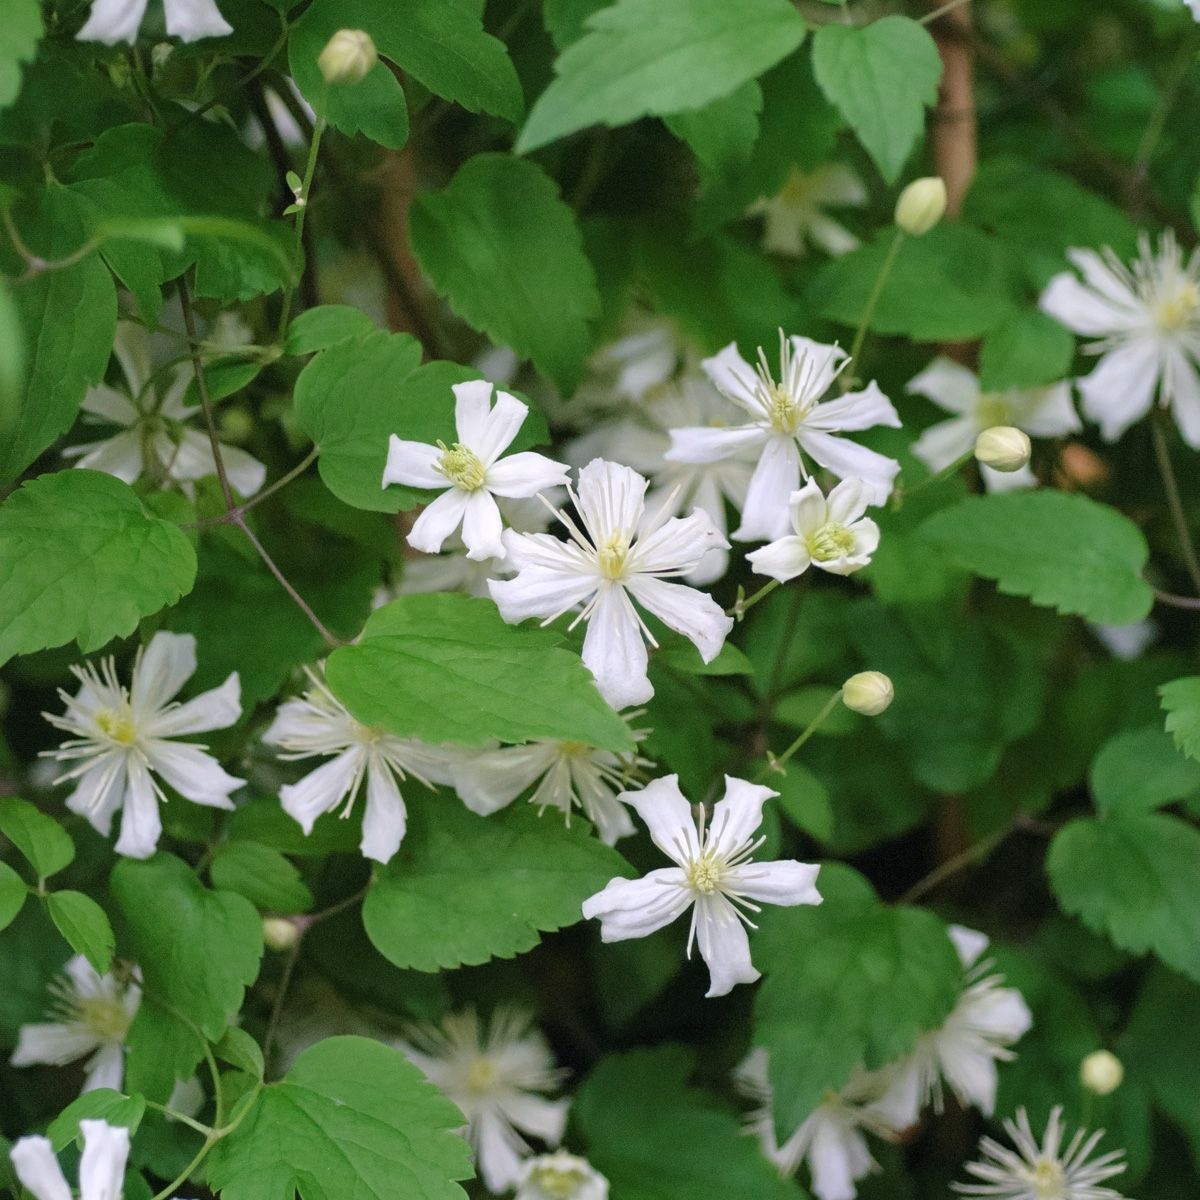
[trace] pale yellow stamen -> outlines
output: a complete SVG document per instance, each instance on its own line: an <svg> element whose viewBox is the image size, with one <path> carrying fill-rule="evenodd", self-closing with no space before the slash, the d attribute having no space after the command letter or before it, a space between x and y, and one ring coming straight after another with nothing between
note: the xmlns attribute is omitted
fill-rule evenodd
<svg viewBox="0 0 1200 1200"><path fill-rule="evenodd" d="M558 1200L569 1200L586 1181L586 1176L582 1171L572 1168L565 1169L549 1166L541 1166L532 1171L532 1180L543 1193Z"/></svg>
<svg viewBox="0 0 1200 1200"><path fill-rule="evenodd" d="M771 388L769 396L768 415L771 426L775 432L783 434L794 434L800 423L803 411L783 385L776 385Z"/></svg>
<svg viewBox="0 0 1200 1200"><path fill-rule="evenodd" d="M443 452L436 465L436 469L442 474L456 487L466 491L474 491L483 486L486 476L486 469L480 459L473 451L459 443L455 443L452 447L446 447L444 443L437 442Z"/></svg>
<svg viewBox="0 0 1200 1200"><path fill-rule="evenodd" d="M466 1085L469 1092L477 1095L485 1093L493 1087L497 1079L498 1072L493 1062L486 1058L479 1058L471 1063L467 1073Z"/></svg>
<svg viewBox="0 0 1200 1200"><path fill-rule="evenodd" d="M704 895L711 895L719 890L724 872L720 863L707 855L693 861L687 868L687 880L692 889Z"/></svg>
<svg viewBox="0 0 1200 1200"><path fill-rule="evenodd" d="M828 522L807 537L807 545L812 558L818 562L828 562L851 554L855 546L854 534L846 527L834 522Z"/></svg>
<svg viewBox="0 0 1200 1200"><path fill-rule="evenodd" d="M102 996L79 1000L76 1009L78 1019L101 1041L120 1041L124 1039L130 1024L130 1017L124 1006L118 1001Z"/></svg>
<svg viewBox="0 0 1200 1200"><path fill-rule="evenodd" d="M126 708L122 710L99 710L94 717L95 725L103 736L123 746L133 745L137 740L137 730L130 710Z"/></svg>
<svg viewBox="0 0 1200 1200"><path fill-rule="evenodd" d="M1052 1159L1040 1158L1033 1165L1031 1170L1025 1172L1025 1180L1031 1187L1038 1200L1062 1200L1065 1178L1061 1165Z"/></svg>
<svg viewBox="0 0 1200 1200"><path fill-rule="evenodd" d="M1013 416L1010 406L1000 395L992 394L984 394L979 399L976 411L977 419L981 428L991 428L997 426L1009 426L1013 424Z"/></svg>
<svg viewBox="0 0 1200 1200"><path fill-rule="evenodd" d="M1195 319L1200 309L1200 290L1191 280L1181 279L1171 287L1162 289L1154 307L1155 320L1162 329L1173 332L1183 329Z"/></svg>
<svg viewBox="0 0 1200 1200"><path fill-rule="evenodd" d="M628 541L615 533L597 547L598 564L602 575L607 579L615 581L622 579L626 571L629 548Z"/></svg>

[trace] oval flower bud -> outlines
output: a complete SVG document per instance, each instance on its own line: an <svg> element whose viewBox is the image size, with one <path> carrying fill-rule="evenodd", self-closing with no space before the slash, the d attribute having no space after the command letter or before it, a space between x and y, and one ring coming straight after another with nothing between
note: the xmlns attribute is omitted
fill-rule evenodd
<svg viewBox="0 0 1200 1200"><path fill-rule="evenodd" d="M318 66L325 80L331 84L358 83L374 68L378 59L376 47L370 35L364 30L341 29L332 36L318 57Z"/></svg>
<svg viewBox="0 0 1200 1200"><path fill-rule="evenodd" d="M296 944L299 938L299 929L294 921L281 917L265 917L262 922L264 943L271 951L282 952L292 949Z"/></svg>
<svg viewBox="0 0 1200 1200"><path fill-rule="evenodd" d="M1107 1096L1116 1090L1122 1083L1124 1076L1124 1068L1122 1063L1114 1054L1107 1050L1098 1050L1086 1056L1081 1064L1080 1077L1083 1086L1097 1096Z"/></svg>
<svg viewBox="0 0 1200 1200"><path fill-rule="evenodd" d="M982 464L1000 472L1010 473L1021 469L1030 461L1031 445L1029 437L1022 430L1009 426L995 426L980 432L975 445L975 457Z"/></svg>
<svg viewBox="0 0 1200 1200"><path fill-rule="evenodd" d="M842 699L847 708L866 716L876 716L885 711L890 705L894 696L894 687L889 677L879 671L865 671L853 675L843 684Z"/></svg>
<svg viewBox="0 0 1200 1200"><path fill-rule="evenodd" d="M940 221L946 210L947 196L945 183L939 176L916 179L904 188L897 201L894 218L897 226L904 232L913 236L920 236L926 233Z"/></svg>

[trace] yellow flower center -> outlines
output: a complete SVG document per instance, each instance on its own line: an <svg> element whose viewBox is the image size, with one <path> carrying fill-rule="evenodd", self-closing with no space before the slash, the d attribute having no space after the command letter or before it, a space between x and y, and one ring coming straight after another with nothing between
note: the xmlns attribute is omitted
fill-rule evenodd
<svg viewBox="0 0 1200 1200"><path fill-rule="evenodd" d="M791 434L795 433L803 413L791 395L783 385L777 384L771 387L768 397L767 414L772 428L776 433Z"/></svg>
<svg viewBox="0 0 1200 1200"><path fill-rule="evenodd" d="M479 1058L472 1062L468 1070L466 1083L469 1091L475 1095L479 1095L487 1092L495 1085L498 1075L497 1068L491 1060L486 1058Z"/></svg>
<svg viewBox="0 0 1200 1200"><path fill-rule="evenodd" d="M99 1039L105 1041L120 1041L124 1039L130 1025L130 1017L123 1005L114 1000L102 996L79 1000L77 1008L78 1019Z"/></svg>
<svg viewBox="0 0 1200 1200"><path fill-rule="evenodd" d="M707 854L691 863L687 870L687 881L693 890L704 895L711 895L718 891L724 874L722 865Z"/></svg>
<svg viewBox="0 0 1200 1200"><path fill-rule="evenodd" d="M466 491L475 491L483 485L486 477L486 469L476 454L468 448L457 443L447 449L444 443L438 442L439 446L443 451L435 467L442 474L456 487Z"/></svg>
<svg viewBox="0 0 1200 1200"><path fill-rule="evenodd" d="M597 547L597 558L601 573L605 578L615 581L622 579L626 570L630 547L628 541L617 534L613 534Z"/></svg>
<svg viewBox="0 0 1200 1200"><path fill-rule="evenodd" d="M999 394L984 394L979 399L976 412L976 416L981 429L985 429L997 426L1009 426L1013 424L1013 418L1011 408Z"/></svg>
<svg viewBox="0 0 1200 1200"><path fill-rule="evenodd" d="M1154 307L1154 315L1157 323L1163 330L1175 332L1184 328L1194 319L1200 306L1200 291L1196 284L1186 279L1180 279L1172 287L1163 289Z"/></svg>
<svg viewBox="0 0 1200 1200"><path fill-rule="evenodd" d="M576 1168L563 1168L549 1165L536 1168L531 1174L532 1181L543 1194L556 1200L569 1200L586 1181L585 1173Z"/></svg>
<svg viewBox="0 0 1200 1200"><path fill-rule="evenodd" d="M99 710L94 717L95 724L101 734L112 741L124 746L132 746L137 740L138 734L130 709L127 707L121 710Z"/></svg>
<svg viewBox="0 0 1200 1200"><path fill-rule="evenodd" d="M1025 1172L1025 1182L1029 1184L1038 1200L1062 1200L1065 1178L1061 1165L1053 1159L1040 1158L1033 1164L1032 1169Z"/></svg>
<svg viewBox="0 0 1200 1200"><path fill-rule="evenodd" d="M812 558L818 562L828 562L845 556L853 552L855 544L854 534L846 527L834 522L828 522L807 537L807 545Z"/></svg>

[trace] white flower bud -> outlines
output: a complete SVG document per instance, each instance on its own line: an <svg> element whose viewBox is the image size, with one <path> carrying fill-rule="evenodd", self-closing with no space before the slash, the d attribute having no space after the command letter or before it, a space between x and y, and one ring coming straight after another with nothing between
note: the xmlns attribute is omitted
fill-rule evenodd
<svg viewBox="0 0 1200 1200"><path fill-rule="evenodd" d="M894 696L894 687L889 677L879 671L865 671L853 675L843 684L842 699L847 708L866 716L877 716L889 708Z"/></svg>
<svg viewBox="0 0 1200 1200"><path fill-rule="evenodd" d="M1082 1062L1080 1070L1081 1083L1088 1090L1098 1096L1107 1096L1116 1090L1122 1083L1124 1076L1124 1068L1122 1063L1114 1054L1107 1050L1098 1050L1086 1056Z"/></svg>
<svg viewBox="0 0 1200 1200"><path fill-rule="evenodd" d="M1029 463L1032 448L1029 437L1022 430L1009 426L995 426L982 431L978 436L975 446L975 457L982 464L1000 472L1011 473L1019 470Z"/></svg>
<svg viewBox="0 0 1200 1200"><path fill-rule="evenodd" d="M318 57L318 66L325 80L331 84L358 83L373 69L378 59L376 47L370 35L363 30L341 29L332 36Z"/></svg>
<svg viewBox="0 0 1200 1200"><path fill-rule="evenodd" d="M279 952L290 950L294 947L299 939L300 933L298 926L290 919L279 917L265 917L262 922L263 940L268 949Z"/></svg>
<svg viewBox="0 0 1200 1200"><path fill-rule="evenodd" d="M940 221L946 211L947 195L945 183L939 176L916 179L904 188L897 201L894 218L896 224L904 233L914 236L920 236L926 233Z"/></svg>

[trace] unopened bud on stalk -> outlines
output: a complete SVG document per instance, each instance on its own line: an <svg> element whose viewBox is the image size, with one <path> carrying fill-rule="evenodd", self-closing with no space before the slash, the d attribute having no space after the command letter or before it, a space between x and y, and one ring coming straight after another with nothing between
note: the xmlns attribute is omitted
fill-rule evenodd
<svg viewBox="0 0 1200 1200"><path fill-rule="evenodd" d="M1098 1050L1086 1056L1082 1062L1080 1070L1081 1083L1088 1090L1098 1096L1107 1096L1116 1090L1122 1083L1124 1076L1124 1068L1122 1063L1112 1052L1105 1050Z"/></svg>
<svg viewBox="0 0 1200 1200"><path fill-rule="evenodd" d="M866 716L877 716L889 708L894 696L894 687L889 677L879 671L865 671L853 675L843 684L842 699L847 708Z"/></svg>
<svg viewBox="0 0 1200 1200"><path fill-rule="evenodd" d="M279 917L264 917L262 924L264 944L271 950L279 952L290 950L294 947L299 939L300 931L297 925L290 919Z"/></svg>
<svg viewBox="0 0 1200 1200"><path fill-rule="evenodd" d="M358 83L371 71L378 59L376 47L370 35L364 30L341 29L332 36L318 57L318 66L325 80L331 84Z"/></svg>
<svg viewBox="0 0 1200 1200"><path fill-rule="evenodd" d="M1011 473L1019 470L1028 464L1031 454L1031 443L1027 435L1019 429L1009 426L995 426L982 431L978 436L975 446L975 457L982 464L1000 472Z"/></svg>
<svg viewBox="0 0 1200 1200"><path fill-rule="evenodd" d="M928 232L940 221L946 211L947 195L945 183L939 176L916 179L904 188L897 201L894 218L896 224L904 233L914 236L921 236Z"/></svg>

